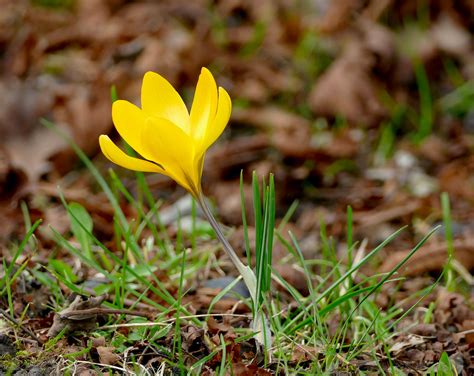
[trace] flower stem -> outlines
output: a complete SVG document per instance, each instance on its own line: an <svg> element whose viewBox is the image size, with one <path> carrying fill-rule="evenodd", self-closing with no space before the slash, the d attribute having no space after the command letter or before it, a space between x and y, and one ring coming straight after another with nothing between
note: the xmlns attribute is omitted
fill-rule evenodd
<svg viewBox="0 0 474 376"><path fill-rule="evenodd" d="M223 246L224 251L225 251L231 260L234 265L242 276L245 283L246 284L252 299L252 303L256 306L256 278L253 270L243 264L230 244L224 235L220 226L214 217L206 201L205 197L201 193L201 195L197 197L198 202L210 224Z"/></svg>
<svg viewBox="0 0 474 376"><path fill-rule="evenodd" d="M257 282L255 273L250 267L243 264L230 244L224 235L220 226L216 220L207 204L205 196L201 193L196 199L217 236L219 240L222 244L225 251L241 275L251 296L253 308L253 319L252 328L257 332L256 337L257 341L268 349L271 345L270 330L265 316L258 305L256 293L257 289Z"/></svg>
<svg viewBox="0 0 474 376"><path fill-rule="evenodd" d="M239 271L246 267L241 261L230 244L225 237L222 232L221 228L214 217L205 199L202 195L199 200L199 203L205 215L215 232L218 238L221 242L226 252L232 261Z"/></svg>

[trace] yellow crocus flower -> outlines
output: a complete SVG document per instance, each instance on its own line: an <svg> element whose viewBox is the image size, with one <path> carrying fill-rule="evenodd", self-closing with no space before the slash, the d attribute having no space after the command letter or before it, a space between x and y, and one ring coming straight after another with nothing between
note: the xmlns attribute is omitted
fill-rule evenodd
<svg viewBox="0 0 474 376"><path fill-rule="evenodd" d="M216 82L208 69L202 67L190 113L187 109L181 97L168 81L155 72L147 72L144 76L141 93L141 108L123 100L114 101L112 108L112 120L119 134L142 158L136 158L128 155L115 145L107 135L100 135L99 141L102 152L113 163L132 170L160 173L170 177L192 194L197 201L222 244L224 249L238 270L247 286L251 296L254 308L258 311L256 295L257 285L255 274L252 269L243 264L223 234L219 225L213 216L202 193L201 182L205 153L225 129L231 115L231 101L227 92L221 87L217 88ZM263 333L269 333L268 325L265 317L260 315L254 312L253 328L257 333L256 337L259 342L269 344Z"/></svg>
<svg viewBox="0 0 474 376"><path fill-rule="evenodd" d="M216 82L208 69L202 67L190 113L179 94L165 78L154 72L147 72L144 76L141 93L141 108L125 100L117 100L112 105L112 117L115 127L120 135L142 158L135 158L128 155L115 145L107 135L100 135L99 140L102 152L113 163L132 170L161 173L170 177L187 190L197 199L201 194L201 178L205 153L225 129L231 115L231 101L227 92L221 87L217 88Z"/></svg>

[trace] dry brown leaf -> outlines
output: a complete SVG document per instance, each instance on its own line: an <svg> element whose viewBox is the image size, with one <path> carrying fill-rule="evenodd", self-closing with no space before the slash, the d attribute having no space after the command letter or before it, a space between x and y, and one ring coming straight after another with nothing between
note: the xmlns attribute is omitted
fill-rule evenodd
<svg viewBox="0 0 474 376"><path fill-rule="evenodd" d="M449 163L442 166L437 176L440 186L440 190L449 193L451 199L462 198L470 200L474 200L474 182L473 178L474 166L474 156L471 155L467 158L457 159Z"/></svg>
<svg viewBox="0 0 474 376"><path fill-rule="evenodd" d="M19 193L25 188L26 178L26 174L19 169L13 167L10 160L10 157L7 151L0 145L0 203L4 203L9 202L13 199L15 195Z"/></svg>
<svg viewBox="0 0 474 376"><path fill-rule="evenodd" d="M389 352L396 356L407 349L413 347L420 345L426 342L426 340L420 336L418 335L409 334L405 336L404 335L403 340L397 340L397 341L389 350Z"/></svg>
<svg viewBox="0 0 474 376"><path fill-rule="evenodd" d="M30 182L35 182L39 180L42 175L51 172L53 168L51 161L51 157L60 152L68 148L66 141L51 130L44 128L39 128L27 137L16 137L9 139L5 146L10 156L12 166L21 170L28 176Z"/></svg>
<svg viewBox="0 0 474 376"><path fill-rule="evenodd" d="M326 33L333 33L341 30L347 27L351 23L353 14L354 14L356 9L360 8L364 1L360 0L335 0L327 2L328 6L329 6L325 13L323 18L319 21L317 25L317 29L321 32Z"/></svg>
<svg viewBox="0 0 474 376"><path fill-rule="evenodd" d="M210 316L207 321L207 327L210 333L213 335L221 333L226 333L233 330L232 326L228 323L224 321L225 322L219 322L212 316Z"/></svg>
<svg viewBox="0 0 474 376"><path fill-rule="evenodd" d="M274 106L266 106L262 107L254 107L234 110L232 119L235 121L253 125L268 131L274 131L283 128L309 128L310 122L304 118L282 108Z"/></svg>
<svg viewBox="0 0 474 376"><path fill-rule="evenodd" d="M417 251L398 272L407 276L418 276L431 271L441 271L446 264L448 257L447 244L444 242L438 242L431 244L426 244ZM456 239L453 244L455 250L454 257L457 260L468 270L474 268L474 238ZM405 250L389 254L379 269L380 272L384 273L389 272L401 261L409 254L411 250Z"/></svg>
<svg viewBox="0 0 474 376"><path fill-rule="evenodd" d="M463 330L463 324L472 320L474 320L474 312L471 306L472 302L466 301L465 297L458 293L451 292L444 289L440 289L438 294L436 307L434 311L434 315L437 323L448 326L455 326L459 329Z"/></svg>
<svg viewBox="0 0 474 376"><path fill-rule="evenodd" d="M384 207L378 206L373 210L365 212L359 211L355 213L354 218L358 223L360 227L369 227L373 226L378 225L384 222L388 222L412 214L422 207L422 201L420 200L412 199L407 202L403 204L397 203L393 204L388 207Z"/></svg>
<svg viewBox="0 0 474 376"><path fill-rule="evenodd" d="M238 180L233 180L228 182L221 182L220 184L213 188L213 195L219 208L219 215L223 222L233 225L238 225L242 222L241 203L241 198ZM246 203L251 203L251 194L250 187L247 185L245 190L246 194ZM252 206L247 205L246 208L251 208Z"/></svg>
<svg viewBox="0 0 474 376"><path fill-rule="evenodd" d="M281 265L276 265L273 267L281 276L286 282L292 286L304 296L307 296L309 292L308 287L308 281L303 271L297 269L292 265L286 264ZM284 287L277 283L277 288L282 291L287 291L285 287Z"/></svg>
<svg viewBox="0 0 474 376"><path fill-rule="evenodd" d="M13 168L23 171L33 183L43 174L50 171L51 167L48 157L65 148L65 141L51 131L37 125L39 117L44 116L53 103L53 95L42 82L32 80L21 82L15 79L0 81L0 121L1 145L7 156L8 164Z"/></svg>
<svg viewBox="0 0 474 376"><path fill-rule="evenodd" d="M98 307L99 307L107 296L102 296L85 298L81 296L76 296L69 306L60 312L55 314L53 324L48 332L48 337L54 337L64 329L68 332L77 331L89 331L97 326L97 314L91 313L83 314L79 313L76 315L70 317L66 317L67 314L72 312L85 310Z"/></svg>
<svg viewBox="0 0 474 376"><path fill-rule="evenodd" d="M207 311L210 305L213 300L222 289L209 288L205 287L202 287L197 290L195 295L190 295L187 300L191 303L194 309ZM223 298L213 305L212 311L215 313L223 313L227 312L242 313L249 313L249 307L244 303L235 299L231 298Z"/></svg>
<svg viewBox="0 0 474 376"><path fill-rule="evenodd" d="M98 372L94 370L89 368L90 365L81 363L78 363L76 368L75 369L75 373L79 376L98 376Z"/></svg>
<svg viewBox="0 0 474 376"><path fill-rule="evenodd" d="M199 329L190 325L183 328L181 332L182 338L183 339L182 344L183 350L190 354L196 356L200 354L207 354L209 350L208 347L208 343L204 337L205 336L204 329Z"/></svg>
<svg viewBox="0 0 474 376"><path fill-rule="evenodd" d="M271 376L272 374L271 372L257 366L253 364L248 365L244 363L240 362L237 362L232 364L232 374L236 376Z"/></svg>
<svg viewBox="0 0 474 376"><path fill-rule="evenodd" d="M93 347L106 346L106 340L104 336L99 336L101 337L92 337L91 340Z"/></svg>
<svg viewBox="0 0 474 376"><path fill-rule="evenodd" d="M372 72L376 67L385 72L391 66L394 55L394 41L389 31L383 27L368 20L360 20L357 24L350 42L346 46L341 54L316 82L309 96L309 103L312 110L318 115L334 117L342 116L352 124L372 125L385 116L386 112L379 98L381 87Z"/></svg>
<svg viewBox="0 0 474 376"><path fill-rule="evenodd" d="M11 166L24 172L28 176L30 183L36 183L42 175L46 174L55 169L59 169L63 172L69 170L75 158L67 141L51 130L46 128L39 123L41 117L49 116L53 110L53 117L59 128L74 139L84 151L89 153L97 149L97 138L99 134L108 132L111 126L110 115L110 101L108 97L109 89L100 89L100 85L94 85L94 89L87 85L67 85L61 84L55 79L46 78L22 82L11 80L0 82L0 96L5 102L0 108L0 131L3 136L1 141L3 147L8 154ZM69 158L65 158L65 152L69 154Z"/></svg>
<svg viewBox="0 0 474 376"><path fill-rule="evenodd" d="M383 108L379 101L377 92L378 90L377 85L369 73L369 64L367 52L362 45L353 44L349 46L341 57L333 63L330 67L320 78L316 83L309 97L309 103L315 114L322 116L344 116L350 123L357 124L371 124L384 113Z"/></svg>
<svg viewBox="0 0 474 376"><path fill-rule="evenodd" d="M314 346L310 346L301 344L295 344L291 357L291 361L294 362L301 362L310 361L314 360L318 358L318 356L322 355L324 352L322 349Z"/></svg>
<svg viewBox="0 0 474 376"><path fill-rule="evenodd" d="M259 108L240 109L234 112L233 119L236 121L253 125L268 131L272 137L272 141L278 149L280 149L284 155L293 156L302 156L308 153L310 146L311 137L310 130L310 123L305 119L286 110L276 107L270 107L266 106Z"/></svg>
<svg viewBox="0 0 474 376"><path fill-rule="evenodd" d="M99 355L99 360L101 364L112 365L114 365L120 362L120 357L118 354L114 353L115 347L99 346L96 349Z"/></svg>
<svg viewBox="0 0 474 376"><path fill-rule="evenodd" d="M457 57L463 58L468 55L473 53L473 35L459 23L454 20L453 17L447 14L442 14L442 15L431 28L430 33L438 48L441 51Z"/></svg>
<svg viewBox="0 0 474 376"><path fill-rule="evenodd" d="M243 165L260 160L264 155L269 144L268 139L265 135L258 134L254 136L248 136L236 138L231 141L221 143L217 146L210 150L209 154L206 159L206 174L203 178L212 181L224 178L231 172L237 177ZM204 181L204 186L206 185L206 181Z"/></svg>

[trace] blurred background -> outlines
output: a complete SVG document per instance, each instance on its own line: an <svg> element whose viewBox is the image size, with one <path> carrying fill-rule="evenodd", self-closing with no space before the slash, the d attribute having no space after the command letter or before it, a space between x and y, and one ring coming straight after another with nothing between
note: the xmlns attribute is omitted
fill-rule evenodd
<svg viewBox="0 0 474 376"><path fill-rule="evenodd" d="M99 152L98 135L107 134L120 143L111 120L111 101L115 95L139 105L143 73L154 70L170 81L190 105L201 67L208 67L216 79L231 95L234 112L224 134L207 153L202 185L238 254L245 256L239 178L243 170L243 190L250 201L252 170L263 176L275 173L278 237L273 246L273 268L303 296L308 296L308 279L319 293L327 278L330 283L347 264L349 244L353 244L356 261L404 225L406 229L356 274L359 281L392 270L435 225L452 223L436 232L399 272L396 282L384 285L361 309L363 316L353 315L358 330L381 314L388 325L396 315L410 313L397 324L396 333L411 329L407 337L383 338L383 346L368 349L388 364L389 351L411 375L436 363L444 350L455 360L458 374L472 375L474 258L474 2L470 0L180 0L158 1L92 0L0 0L0 260L1 353L28 360L29 355L52 359L54 368L64 352L83 354L91 349L89 360L106 362L98 349L117 352L110 362L118 362L117 351L142 359L143 353L154 354L145 339L124 328L109 334L112 342L89 342L100 334L64 338L45 347L36 344L37 336L45 343L54 324L54 313L68 306L74 293L111 294L107 307L134 307L145 310L168 305L152 288L156 282L173 297L180 295L179 277L187 265L182 305L194 313L207 313L223 281L227 285L236 271L227 263L210 229L193 218L190 197L169 178L155 174L138 174L113 165ZM190 325L176 349L201 357L205 342ZM323 362L328 368L339 348L337 330L341 326L338 307L324 323L336 347ZM281 299L275 307L285 319L299 303L279 285L271 291ZM307 277L285 243L291 229L312 272ZM445 266L451 245L455 248L449 292L436 282ZM109 182L126 218L119 218L92 166ZM299 353L287 353L296 364L324 355L320 348L308 350L298 345ZM249 311L245 305L224 299L212 306L214 312ZM87 226L89 233L69 218L62 197ZM383 369L363 352L355 365L370 364L377 374ZM176 318L176 329L163 338L164 348L175 348L174 336L180 329ZM425 287L435 287L420 306L410 311ZM143 286L131 277L126 266L146 276ZM94 164L86 168L87 161L58 131L74 142ZM43 221L32 238L24 235L39 218ZM247 202L250 238L254 237L251 203ZM353 208L353 231L348 231L347 206ZM129 230L121 229L125 221L140 239L131 242ZM222 334L221 324L205 319L211 329ZM95 328L97 316L88 316L88 328ZM160 213L159 231L148 218L156 219ZM299 332L294 341L309 343ZM104 245L102 249L90 237L90 232ZM215 357L211 366L217 369L222 361ZM146 195L146 181L155 200ZM311 330L311 339L323 333ZM201 355L191 352L195 343ZM90 256L89 263L77 255ZM140 264L142 255L150 265ZM387 348L391 340L399 347ZM166 314L175 315L173 305Z"/></svg>
<svg viewBox="0 0 474 376"><path fill-rule="evenodd" d="M40 218L63 234L69 230L66 212L58 198L58 184L67 199L81 203L91 213L99 239L111 238L113 211L106 198L65 140L39 122L46 118L71 137L105 175L111 166L99 152L97 138L103 132L118 140L111 122L111 88L115 87L118 97L138 104L143 74L150 69L166 77L190 104L201 67L207 66L233 99L232 119L221 140L208 152L204 174L204 190L215 203L222 222L236 227L241 224L239 173L243 170L247 189L253 169L263 176L273 171L276 178L278 214L280 218L296 199L299 204L289 225L311 252L316 252L321 217L334 238L345 238L346 206L353 206L356 237L374 244L404 224L413 225L394 244L395 251L404 251L440 220L440 192L448 192L451 201L455 234L463 243L458 255L466 269L474 267L473 244L474 170L474 58L473 49L474 3L469 0L308 0L132 1L112 0L0 0L0 244L3 252L25 234L25 207L33 220ZM145 176L153 192L169 206L185 193L168 178L156 175ZM440 269L445 261L446 247L437 245L435 262L415 262L415 273ZM113 167L129 188L136 193L134 173ZM49 237L45 231L38 234L40 247L50 249ZM131 218L135 214L124 199L123 206Z"/></svg>

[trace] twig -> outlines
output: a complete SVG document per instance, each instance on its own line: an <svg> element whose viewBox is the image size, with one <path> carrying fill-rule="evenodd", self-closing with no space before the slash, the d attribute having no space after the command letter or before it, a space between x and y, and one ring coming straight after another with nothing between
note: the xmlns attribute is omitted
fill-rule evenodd
<svg viewBox="0 0 474 376"><path fill-rule="evenodd" d="M11 322L12 323L17 327L21 329L26 333L39 344L42 344L42 342L35 334L35 333L28 328L21 324L15 319L9 315L2 309L0 309L1 314L6 320Z"/></svg>
<svg viewBox="0 0 474 376"><path fill-rule="evenodd" d="M149 319L153 318L152 314L148 313L144 313L139 311L134 311L119 309L95 308L89 308L91 309L74 310L59 314L61 319L69 319L74 320L73 316L87 316L92 315L115 314L124 314L128 315L144 317ZM75 318L80 320L83 318Z"/></svg>

